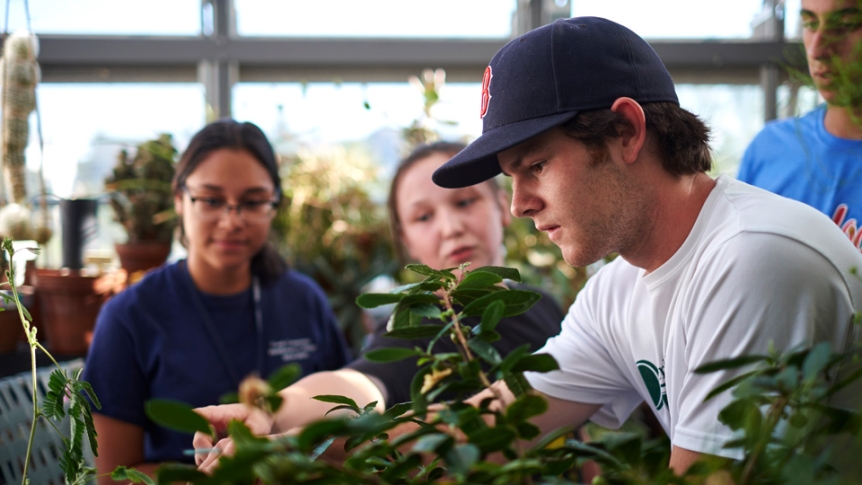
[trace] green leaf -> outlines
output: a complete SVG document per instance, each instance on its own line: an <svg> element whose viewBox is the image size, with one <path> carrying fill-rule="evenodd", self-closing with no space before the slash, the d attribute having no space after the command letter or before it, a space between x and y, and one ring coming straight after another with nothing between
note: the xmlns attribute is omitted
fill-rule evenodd
<svg viewBox="0 0 862 485"><path fill-rule="evenodd" d="M513 366L525 356L531 354L530 348L529 344L522 344L513 350L504 358L503 362L499 365L498 370L503 373L510 372Z"/></svg>
<svg viewBox="0 0 862 485"><path fill-rule="evenodd" d="M360 307L366 309L375 308L380 306L392 304L400 302L406 296L402 294L394 294L388 293L384 294L374 293L365 293L356 298L356 304Z"/></svg>
<svg viewBox="0 0 862 485"><path fill-rule="evenodd" d="M802 370L804 378L810 380L816 378L818 373L825 369L830 360L832 355L831 346L830 342L821 342L814 347L806 357L802 366Z"/></svg>
<svg viewBox="0 0 862 485"><path fill-rule="evenodd" d="M545 372L550 372L559 369L559 365L551 354L540 353L525 356L518 359L514 362L511 368L511 372L524 372L528 371L544 373Z"/></svg>
<svg viewBox="0 0 862 485"><path fill-rule="evenodd" d="M94 456L98 456L98 448L97 433L94 424L91 412L88 407L83 407L82 416L90 448Z"/></svg>
<svg viewBox="0 0 862 485"><path fill-rule="evenodd" d="M454 438L446 433L438 433L420 437L413 448L414 451L419 452L432 452L441 453L452 446L454 443Z"/></svg>
<svg viewBox="0 0 862 485"><path fill-rule="evenodd" d="M323 402L346 405L348 408L353 410L358 414L360 410L359 407L354 400L343 396L337 395L320 395L312 397L314 399Z"/></svg>
<svg viewBox="0 0 862 485"><path fill-rule="evenodd" d="M551 354L535 354L522 357L513 363L511 370L514 372L549 372L560 369L560 366Z"/></svg>
<svg viewBox="0 0 862 485"><path fill-rule="evenodd" d="M48 391L43 400L43 413L49 418L60 420L65 416L64 402L67 379L65 373L60 369L56 369L51 372L48 384Z"/></svg>
<svg viewBox="0 0 862 485"><path fill-rule="evenodd" d="M544 413L548 410L548 405L546 400L540 396L535 394L526 394L521 396L509 405L506 411L506 415L508 422L515 424L523 423L530 418Z"/></svg>
<svg viewBox="0 0 862 485"><path fill-rule="evenodd" d="M296 363L290 363L277 369L267 380L272 389L277 392L287 387L294 382L301 376L302 372L301 366Z"/></svg>
<svg viewBox="0 0 862 485"><path fill-rule="evenodd" d="M523 396L533 389L532 388L527 380L519 373L506 373L503 378L509 389L516 397Z"/></svg>
<svg viewBox="0 0 862 485"><path fill-rule="evenodd" d="M101 409L101 404L91 386L88 382L78 380L81 372L83 371L83 369L79 369L74 376L76 388L77 391L86 395L92 402L96 409Z"/></svg>
<svg viewBox="0 0 862 485"><path fill-rule="evenodd" d="M300 433L297 440L297 447L304 452L311 452L315 446L322 442L331 435L337 435L344 432L347 424L347 420L343 418L329 418L322 420L316 421L304 427Z"/></svg>
<svg viewBox="0 0 862 485"><path fill-rule="evenodd" d="M193 483L199 482L207 478L207 475L200 471L194 466L190 465L184 465L176 463L166 463L159 466L156 473L158 483L192 482Z"/></svg>
<svg viewBox="0 0 862 485"><path fill-rule="evenodd" d="M193 434L199 432L212 436L211 428L208 421L200 415L193 411L192 407L182 402L164 399L153 399L145 403L145 411L148 417L156 423L164 427L175 431Z"/></svg>
<svg viewBox="0 0 862 485"><path fill-rule="evenodd" d="M458 285L459 289L468 288L484 288L490 286L496 285L502 282L502 277L489 272L469 272Z"/></svg>
<svg viewBox="0 0 862 485"><path fill-rule="evenodd" d="M422 457L417 454L413 454L404 458L404 460L396 464L381 474L381 477L389 483L402 483L404 478L408 476L422 465Z"/></svg>
<svg viewBox="0 0 862 485"><path fill-rule="evenodd" d="M479 459L481 453L477 447L469 443L458 445L444 453L444 460L449 466L449 470L454 473L462 475L468 473L473 466Z"/></svg>
<svg viewBox="0 0 862 485"><path fill-rule="evenodd" d="M462 315L467 316L476 316L481 315L490 304L496 301L500 301L506 306L502 316L507 317L518 315L525 312L537 302L542 297L539 293L521 290L509 290L492 293L476 300L467 305L462 311Z"/></svg>
<svg viewBox="0 0 862 485"><path fill-rule="evenodd" d="M502 278L518 282L522 282L520 274L518 270L514 268L503 267L493 266L484 266L471 271L471 273L477 273L482 272L496 274Z"/></svg>
<svg viewBox="0 0 862 485"><path fill-rule="evenodd" d="M452 291L451 295L454 301L462 306L465 306L482 297L497 292L490 288L476 289L471 289L457 289ZM496 288L500 291L508 291L498 287L491 287Z"/></svg>
<svg viewBox="0 0 862 485"><path fill-rule="evenodd" d="M392 406L384 412L384 416L393 419L402 415L407 412L412 408L411 403L408 402L404 403L399 403Z"/></svg>
<svg viewBox="0 0 862 485"><path fill-rule="evenodd" d="M753 370L728 380L714 389L705 397L704 402L709 400L727 390L735 386L739 383L760 372L759 370Z"/></svg>
<svg viewBox="0 0 862 485"><path fill-rule="evenodd" d="M515 430L507 426L497 426L493 428L485 428L477 431L468 436L468 441L481 449L483 453L489 453L502 450L508 448L517 437Z"/></svg>
<svg viewBox="0 0 862 485"><path fill-rule="evenodd" d="M439 333L429 342L426 352L428 354L433 354L433 349L436 344L440 338L444 337L454 325L454 321L451 321L444 326L444 327L440 329Z"/></svg>
<svg viewBox="0 0 862 485"><path fill-rule="evenodd" d="M493 331L488 331L480 332L477 337L482 340L489 343L494 342L501 340L502 336L498 332L491 330ZM478 327L474 327L474 330L480 327L476 326Z"/></svg>
<svg viewBox="0 0 862 485"><path fill-rule="evenodd" d="M485 341L478 338L472 338L467 342L470 349L471 349L484 360L493 365L495 364L499 364L502 360L498 352L492 345Z"/></svg>
<svg viewBox="0 0 862 485"><path fill-rule="evenodd" d="M412 408L415 414L419 415L423 415L426 413L428 404L428 398L420 392L424 382L424 376L432 372L433 371L430 364L419 369L414 376L411 385L410 392L412 404Z"/></svg>
<svg viewBox="0 0 862 485"><path fill-rule="evenodd" d="M505 309L505 304L500 301L494 301L486 307L482 314L480 326L475 327L480 329L480 334L486 332L494 331L502 317Z"/></svg>
<svg viewBox="0 0 862 485"><path fill-rule="evenodd" d="M148 485L155 485L155 482L147 475L132 468L127 468L124 466L118 466L111 474L111 478L115 481L130 481L134 483L144 483Z"/></svg>
<svg viewBox="0 0 862 485"><path fill-rule="evenodd" d="M556 429L542 437L542 438L531 447L527 454L530 455L536 451L544 449L559 438L573 433L574 429L568 426Z"/></svg>
<svg viewBox="0 0 862 485"><path fill-rule="evenodd" d="M421 317L429 318L434 319L440 319L442 313L440 309L437 305L431 304L418 304L410 307L410 312Z"/></svg>
<svg viewBox="0 0 862 485"><path fill-rule="evenodd" d="M527 440L531 440L537 437L541 434L541 430L536 426L528 422L523 422L516 425L516 429L518 430L518 434L521 439Z"/></svg>
<svg viewBox="0 0 862 485"><path fill-rule="evenodd" d="M425 355L422 351L414 349L400 348L383 348L370 351L364 355L365 359L371 362L384 363L393 362L413 357Z"/></svg>
<svg viewBox="0 0 862 485"><path fill-rule="evenodd" d="M409 305L406 306L398 304L394 310L387 324L387 329L394 330L410 327L410 318Z"/></svg>
<svg viewBox="0 0 862 485"><path fill-rule="evenodd" d="M770 357L763 355L745 355L734 358L714 361L703 365L697 368L694 372L700 374L715 372L721 370L733 369L749 365L758 362L766 361Z"/></svg>
<svg viewBox="0 0 862 485"><path fill-rule="evenodd" d="M384 334L384 337L404 339L420 339L435 337L444 327L443 325L430 324L418 325L420 326L400 328Z"/></svg>
<svg viewBox="0 0 862 485"><path fill-rule="evenodd" d="M444 279L454 281L456 278L450 269L439 270L435 270L425 265L415 264L408 264L406 269L425 276L428 276L440 279Z"/></svg>
<svg viewBox="0 0 862 485"><path fill-rule="evenodd" d="M719 412L718 419L733 430L744 428L751 430L759 429L762 416L760 411L756 404L748 400L737 400L732 402Z"/></svg>

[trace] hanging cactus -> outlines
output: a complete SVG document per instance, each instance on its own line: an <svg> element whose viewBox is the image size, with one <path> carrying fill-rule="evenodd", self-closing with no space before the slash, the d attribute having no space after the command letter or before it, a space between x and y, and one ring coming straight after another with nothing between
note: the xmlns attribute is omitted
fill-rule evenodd
<svg viewBox="0 0 862 485"><path fill-rule="evenodd" d="M2 87L3 119L3 161L8 193L11 202L22 204L27 203L25 158L24 151L28 143L29 127L28 117L35 107L35 88L40 78L40 70L36 60L38 53L38 41L35 35L26 31L19 31L7 38L4 44L0 68Z"/></svg>

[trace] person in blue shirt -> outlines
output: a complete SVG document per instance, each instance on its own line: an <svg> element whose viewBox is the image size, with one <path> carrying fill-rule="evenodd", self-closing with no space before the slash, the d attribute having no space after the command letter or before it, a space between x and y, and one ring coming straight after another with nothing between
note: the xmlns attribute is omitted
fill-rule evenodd
<svg viewBox="0 0 862 485"><path fill-rule="evenodd" d="M862 100L858 99L858 85L861 80L852 80L853 72L858 70L862 45L862 11L857 0L802 0L803 39L810 73L815 86L826 103L803 116L769 123L755 138L745 152L738 174L740 180L812 206L831 217L858 248L862 248Z"/></svg>
<svg viewBox="0 0 862 485"><path fill-rule="evenodd" d="M194 136L177 166L173 187L176 211L180 219L179 238L188 250L188 258L154 271L106 303L100 313L82 379L90 382L103 407L94 414L99 447L96 465L100 473L108 473L121 464L151 474L161 461L193 461L182 453L189 446L192 436L164 429L147 419L144 404L153 398L172 399L196 406L216 405L224 394L237 391L240 380L253 373L265 377L287 363L299 363L304 374L343 367L349 360L346 344L322 290L309 278L292 270L267 242L270 225L281 198L281 187L275 155L263 132L254 124L225 119L209 124ZM106 475L102 482L112 483Z"/></svg>

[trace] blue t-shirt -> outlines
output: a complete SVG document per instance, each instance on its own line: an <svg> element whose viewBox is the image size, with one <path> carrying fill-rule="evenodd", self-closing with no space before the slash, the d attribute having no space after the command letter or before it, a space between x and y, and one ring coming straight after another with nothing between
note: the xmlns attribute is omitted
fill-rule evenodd
<svg viewBox="0 0 862 485"><path fill-rule="evenodd" d="M825 106L821 106L802 117L771 122L757 135L745 152L738 174L739 180L807 204L830 216L858 248L862 248L862 141L839 138L826 131L824 124Z"/></svg>
<svg viewBox="0 0 862 485"><path fill-rule="evenodd" d="M196 407L218 404L220 397L237 390L237 383L230 375L237 374L240 379L253 372L265 377L283 365L294 362L301 366L304 375L319 371L337 369L349 362L347 347L324 293L309 277L288 270L276 282L261 286L262 339L257 336L253 288L235 295L219 296L203 294L194 285L182 260L157 270L108 301L101 309L82 377L91 384L102 405L101 414L140 426L145 432L144 454L147 462L176 461L193 462L193 458L183 456L182 451L191 447L191 435L167 430L151 422L144 413L144 402L154 398L165 398L181 401ZM205 308L232 364L226 364L194 302L195 295ZM264 369L258 368L262 360Z"/></svg>

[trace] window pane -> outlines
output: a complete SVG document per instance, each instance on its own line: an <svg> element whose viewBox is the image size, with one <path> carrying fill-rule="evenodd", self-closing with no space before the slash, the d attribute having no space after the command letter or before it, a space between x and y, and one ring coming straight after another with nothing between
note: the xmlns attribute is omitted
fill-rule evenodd
<svg viewBox="0 0 862 485"><path fill-rule="evenodd" d="M508 37L511 31L511 17L516 5L516 0L437 0L433 2L422 2L398 0L335 0L319 1L297 0L236 0L237 30L240 35L257 36L318 36L351 37L486 37L494 38Z"/></svg>
<svg viewBox="0 0 862 485"><path fill-rule="evenodd" d="M786 0L785 5L785 36L789 39L801 39L801 23L800 18L801 0Z"/></svg>
<svg viewBox="0 0 862 485"><path fill-rule="evenodd" d="M763 94L759 86L747 85L701 85L681 84L676 86L678 95L682 107L698 115L710 127L712 136L710 144L714 154L714 173L724 173L735 176L742 156L749 143L763 126Z"/></svg>
<svg viewBox="0 0 862 485"><path fill-rule="evenodd" d="M44 167L49 190L61 197L100 195L103 191L102 180L110 171L118 151L165 132L171 133L179 148L184 147L190 138L204 123L205 105L203 87L197 84L42 84L37 87L45 140ZM39 152L35 116L31 116L31 133L26 154L28 170L38 170Z"/></svg>
<svg viewBox="0 0 862 485"><path fill-rule="evenodd" d="M150 0L143 2L108 0L29 0L29 2L11 2L8 22L9 32L27 28L27 19L24 4L29 3L32 30L38 33L67 34L167 35L196 35L200 33L201 27L200 0ZM6 13L4 7L0 12L1 25L6 25Z"/></svg>
<svg viewBox="0 0 862 485"><path fill-rule="evenodd" d="M712 2L685 0L575 0L572 7L572 16L599 16L621 23L643 37L648 38L746 38L751 36L751 22L755 15L761 11L762 0L728 0L720 2Z"/></svg>
<svg viewBox="0 0 862 485"><path fill-rule="evenodd" d="M184 149L193 134L203 126L205 118L205 105L203 87L197 84L40 84L38 88L38 99L43 123L44 147L44 172L48 192L63 198L82 197L96 198L104 195L104 179L111 171L120 150L126 148L133 154L137 144L166 132L173 135L175 146L180 150ZM125 233L119 225L112 222L111 212L104 203L99 210L98 240L88 242L85 248L112 251L115 242L125 242ZM40 157L35 113L30 118L30 136L26 154L28 174L28 194L38 195L37 176ZM41 257L43 267L55 267L60 265L61 244L59 220L55 218L54 235Z"/></svg>
<svg viewBox="0 0 862 485"><path fill-rule="evenodd" d="M402 130L423 114L423 98L418 89L406 83L355 83L312 83L305 85L297 83L271 84L241 83L234 88L234 114L237 119L251 121L259 125L281 152L292 150L296 145L328 144L359 141L368 145L374 156L387 170L397 163L403 143ZM481 122L479 116L480 85L476 83L446 83L440 93L440 99L432 113L438 121L437 129L445 139L475 138L481 134Z"/></svg>

